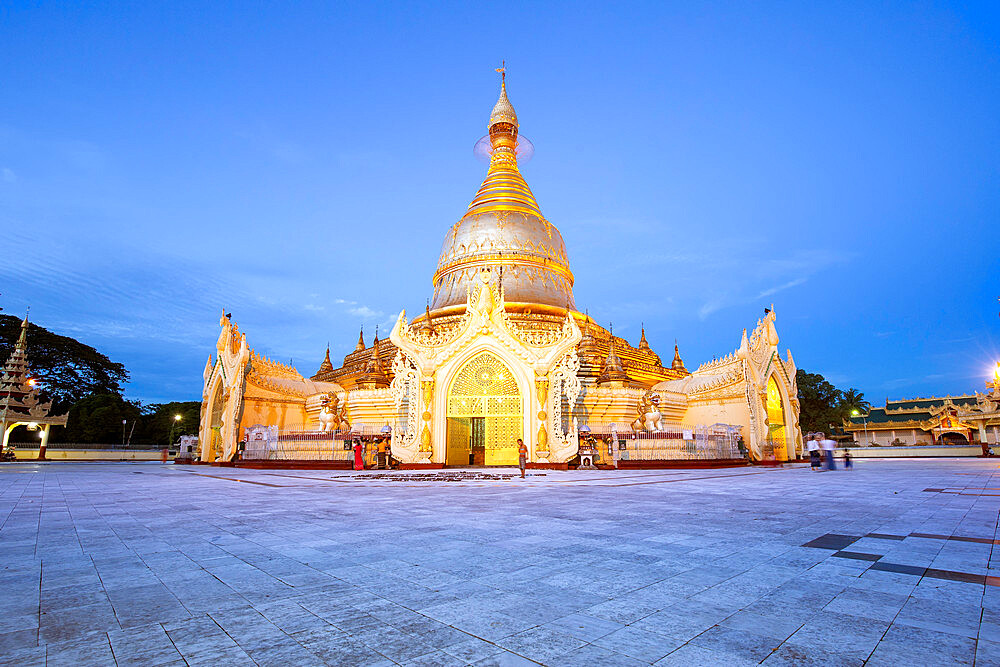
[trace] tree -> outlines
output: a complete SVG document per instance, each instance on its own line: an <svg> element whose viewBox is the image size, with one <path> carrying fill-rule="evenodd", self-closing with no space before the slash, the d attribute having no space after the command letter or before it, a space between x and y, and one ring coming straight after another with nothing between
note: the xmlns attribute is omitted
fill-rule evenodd
<svg viewBox="0 0 1000 667"><path fill-rule="evenodd" d="M871 404L864 397L863 393L854 388L850 388L842 392L842 396L840 406L846 410L847 415L851 415L855 410L859 413L866 413L871 409Z"/></svg>
<svg viewBox="0 0 1000 667"><path fill-rule="evenodd" d="M199 425L201 403L196 400L186 402L174 402L162 404L152 404L144 406L140 424L132 441L166 446L174 444L181 435L190 435L197 434ZM177 420L177 415L182 418Z"/></svg>
<svg viewBox="0 0 1000 667"><path fill-rule="evenodd" d="M853 388L845 392L837 388L821 375L808 373L799 368L796 375L800 408L800 426L803 432L818 431L829 433L832 427L839 428L850 415L852 410L866 411L869 406L862 393Z"/></svg>
<svg viewBox="0 0 1000 667"><path fill-rule="evenodd" d="M139 403L127 401L117 394L106 393L89 396L73 404L69 411L67 426L59 432L53 432L53 439L62 442L114 444L121 442L128 437L129 430L134 426L138 429L138 424L141 414L141 409ZM122 421L126 422L123 429Z"/></svg>
<svg viewBox="0 0 1000 667"><path fill-rule="evenodd" d="M84 398L93 395L113 394L121 397L123 384L129 380L129 374L123 365L112 361L106 356L95 349L70 337L55 334L42 327L29 323L28 338L28 357L32 373L43 385L42 397L53 402L53 413L58 414ZM8 358L19 335L21 320L14 316L0 315L0 364Z"/></svg>

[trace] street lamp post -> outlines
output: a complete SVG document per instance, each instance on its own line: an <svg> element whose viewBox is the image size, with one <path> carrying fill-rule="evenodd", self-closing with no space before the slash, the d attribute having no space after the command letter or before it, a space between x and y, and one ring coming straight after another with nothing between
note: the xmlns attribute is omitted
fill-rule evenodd
<svg viewBox="0 0 1000 667"><path fill-rule="evenodd" d="M852 416L862 416L864 428L866 442L864 446L869 446L870 442L867 429L866 416L867 415L863 415L856 409L852 411Z"/></svg>
<svg viewBox="0 0 1000 667"><path fill-rule="evenodd" d="M173 444L175 428L179 424L182 419L182 414L175 414L174 416L169 438L168 447Z"/></svg>

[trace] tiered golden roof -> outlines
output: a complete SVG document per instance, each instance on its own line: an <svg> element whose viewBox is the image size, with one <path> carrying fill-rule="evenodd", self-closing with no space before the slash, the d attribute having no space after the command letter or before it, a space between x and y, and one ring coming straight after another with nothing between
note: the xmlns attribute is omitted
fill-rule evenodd
<svg viewBox="0 0 1000 667"><path fill-rule="evenodd" d="M574 279L570 268L561 234L542 214L534 196L519 170L517 159L518 122L516 113L507 96L504 78L500 96L492 111L488 127L491 146L491 158L487 175L464 215L451 229L444 240L437 270L433 276L434 295L430 309L436 313L460 312L465 306L467 287L480 270L487 267L501 275L507 304L511 310L564 310L574 308L572 288Z"/></svg>

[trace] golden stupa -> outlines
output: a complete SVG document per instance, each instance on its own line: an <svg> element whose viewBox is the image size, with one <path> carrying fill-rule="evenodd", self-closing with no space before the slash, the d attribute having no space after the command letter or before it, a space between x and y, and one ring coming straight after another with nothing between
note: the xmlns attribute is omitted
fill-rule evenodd
<svg viewBox="0 0 1000 667"><path fill-rule="evenodd" d="M564 466L578 459L581 432L632 438L647 448L640 458L708 457L704 443L725 433L734 454L734 433L752 458L786 459L801 452L794 361L778 356L773 306L733 352L688 372L676 346L667 367L649 345L644 328L635 346L576 309L573 293L574 279L560 232L543 214L518 165L519 122L506 90L505 68L501 67L501 92L488 121L490 159L487 174L463 216L447 231L433 280L433 296L424 312L410 322L402 311L389 337L366 344L363 336L336 369L327 354L314 375L307 379L295 369L255 355L228 316L222 318L216 357L205 366L201 438L202 461L229 460L239 440L266 439L286 459L338 457L336 446L322 438L324 432L391 435L392 456L407 467L516 463L516 439L524 439L532 466Z"/></svg>
<svg viewBox="0 0 1000 667"><path fill-rule="evenodd" d="M500 96L491 113L488 129L492 151L487 175L462 218L453 225L444 239L437 269L433 277L434 293L431 306L434 315L460 311L465 307L467 289L480 271L487 267L501 275L508 309L542 311L538 306L553 306L563 312L574 309L572 288L574 279L570 269L563 240L559 230L543 216L535 198L519 169L516 151L518 139L518 123L515 111L507 96L504 72Z"/></svg>

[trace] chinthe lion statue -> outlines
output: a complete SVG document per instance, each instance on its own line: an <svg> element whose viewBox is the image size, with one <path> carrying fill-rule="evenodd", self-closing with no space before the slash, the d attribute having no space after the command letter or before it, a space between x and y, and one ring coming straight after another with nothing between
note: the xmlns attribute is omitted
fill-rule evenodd
<svg viewBox="0 0 1000 667"><path fill-rule="evenodd" d="M632 422L632 428L637 431L659 432L664 430L662 423L662 415L659 409L660 398L657 394L647 393L643 397L637 411L638 417Z"/></svg>

